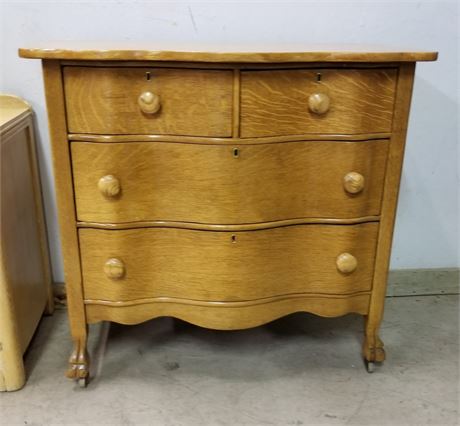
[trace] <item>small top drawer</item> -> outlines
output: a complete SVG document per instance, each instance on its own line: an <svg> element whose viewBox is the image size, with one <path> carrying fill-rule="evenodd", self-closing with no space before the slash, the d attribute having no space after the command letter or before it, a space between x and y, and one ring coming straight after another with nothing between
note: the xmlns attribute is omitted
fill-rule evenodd
<svg viewBox="0 0 460 426"><path fill-rule="evenodd" d="M232 98L233 76L232 71L222 70L124 67L93 67L69 66L63 70L66 99L66 107L69 133L121 134L159 134L228 137L232 135Z"/></svg>
<svg viewBox="0 0 460 426"><path fill-rule="evenodd" d="M332 134L353 134L391 131L397 71L389 67L388 69L308 69L257 71L245 71L241 73L241 137L260 137L315 133Z"/></svg>

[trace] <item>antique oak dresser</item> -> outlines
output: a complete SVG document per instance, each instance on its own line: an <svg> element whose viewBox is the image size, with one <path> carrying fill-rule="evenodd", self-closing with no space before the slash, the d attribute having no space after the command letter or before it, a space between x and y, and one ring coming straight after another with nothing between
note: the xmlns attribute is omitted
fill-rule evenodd
<svg viewBox="0 0 460 426"><path fill-rule="evenodd" d="M88 378L87 324L106 320L131 325L161 316L172 316L208 328L226 330L254 327L299 310L327 317L356 313L365 317L363 355L369 370L385 356L378 330L382 319L392 236L405 141L415 62L436 60L437 53L364 49L345 50L285 49L251 49L226 51L145 48L139 46L120 48L69 47L20 49L20 57L42 59L51 137L71 330L74 346L67 375L85 386Z"/></svg>

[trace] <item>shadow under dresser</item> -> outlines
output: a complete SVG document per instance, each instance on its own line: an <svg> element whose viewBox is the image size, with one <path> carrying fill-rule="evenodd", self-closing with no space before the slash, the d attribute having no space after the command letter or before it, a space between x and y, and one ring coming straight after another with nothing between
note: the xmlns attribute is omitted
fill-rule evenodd
<svg viewBox="0 0 460 426"><path fill-rule="evenodd" d="M414 72L416 61L436 60L436 52L407 52L369 49L320 51L315 49L262 51L248 48L239 52L158 50L118 47L113 48L85 48L19 49L22 57L42 59L54 162L71 330L74 343L68 376L85 385L88 379L87 324L102 321L136 324L159 316L173 316L204 327L225 330L254 327L299 310L330 317L356 312L365 318L363 353L369 371L386 357L378 334L383 310L389 259Z"/></svg>

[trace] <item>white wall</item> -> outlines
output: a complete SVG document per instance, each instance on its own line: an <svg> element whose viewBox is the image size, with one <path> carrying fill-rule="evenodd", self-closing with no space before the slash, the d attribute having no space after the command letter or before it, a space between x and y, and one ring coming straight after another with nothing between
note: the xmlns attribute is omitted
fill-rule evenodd
<svg viewBox="0 0 460 426"><path fill-rule="evenodd" d="M271 2L210 2L94 1L9 1L1 3L1 91L20 95L32 103L38 117L41 169L55 280L63 280L57 225L44 97L39 60L18 59L17 47L58 40L118 41L123 40L150 41L154 47L156 41L198 41L229 45L248 42L279 43L369 43L440 51L438 63L419 63L414 90L413 103L392 259L392 268L427 268L460 266L458 255L458 145L458 80L459 74L458 25L458 7L456 1L438 2L361 1Z"/></svg>

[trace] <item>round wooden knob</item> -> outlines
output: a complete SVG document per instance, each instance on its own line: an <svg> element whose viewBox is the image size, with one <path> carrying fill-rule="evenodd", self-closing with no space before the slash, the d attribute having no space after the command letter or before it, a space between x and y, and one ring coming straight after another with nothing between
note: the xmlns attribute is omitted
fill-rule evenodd
<svg viewBox="0 0 460 426"><path fill-rule="evenodd" d="M345 175L343 179L343 183L344 187L347 192L352 194L356 194L362 191L363 190L365 181L364 176L359 173L355 172L350 172Z"/></svg>
<svg viewBox="0 0 460 426"><path fill-rule="evenodd" d="M138 104L142 112L146 114L154 114L159 111L161 105L160 101L160 97L152 92L146 91L141 94L138 99Z"/></svg>
<svg viewBox="0 0 460 426"><path fill-rule="evenodd" d="M355 271L358 265L357 260L352 254L348 253L342 253L337 257L336 262L337 269L341 272L345 274L347 274L351 273Z"/></svg>
<svg viewBox="0 0 460 426"><path fill-rule="evenodd" d="M122 278L125 274L125 266L123 262L119 259L115 258L110 258L105 262L104 267L104 271L107 277L113 279L118 279Z"/></svg>
<svg viewBox="0 0 460 426"><path fill-rule="evenodd" d="M99 179L98 184L98 188L103 195L110 198L115 197L120 193L121 189L121 185L119 179L112 175L106 175Z"/></svg>
<svg viewBox="0 0 460 426"><path fill-rule="evenodd" d="M325 113L329 110L330 104L330 99L328 95L324 93L315 93L311 95L310 96L308 100L308 104L310 111L316 114L320 115Z"/></svg>

